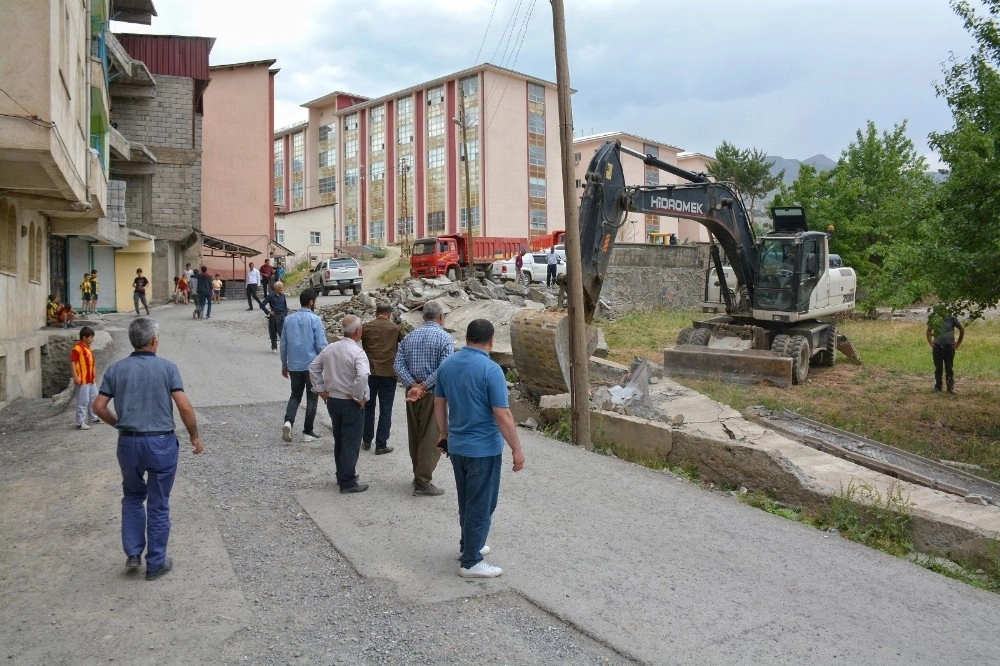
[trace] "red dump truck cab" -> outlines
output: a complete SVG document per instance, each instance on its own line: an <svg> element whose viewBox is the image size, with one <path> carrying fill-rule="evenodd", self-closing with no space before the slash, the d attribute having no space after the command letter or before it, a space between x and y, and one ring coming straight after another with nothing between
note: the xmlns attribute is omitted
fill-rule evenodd
<svg viewBox="0 0 1000 666"><path fill-rule="evenodd" d="M471 254L467 235L457 234L418 239L414 242L410 262L410 277L433 277L446 276L450 279L456 280L463 276L463 270L485 271L493 261L514 256L527 242L525 238L481 237L472 237Z"/></svg>

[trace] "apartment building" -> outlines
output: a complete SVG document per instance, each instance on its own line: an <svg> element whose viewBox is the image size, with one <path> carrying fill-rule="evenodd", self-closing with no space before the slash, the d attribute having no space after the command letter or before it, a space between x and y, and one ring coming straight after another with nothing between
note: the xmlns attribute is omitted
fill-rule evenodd
<svg viewBox="0 0 1000 666"><path fill-rule="evenodd" d="M646 155L651 155L669 164L698 173L704 173L711 158L697 153L683 152L680 148L625 132L609 132L574 139L574 152L575 174L577 190L582 193L587 169L595 152L607 141L620 141L623 146ZM617 242L645 243L652 233L675 233L681 242L709 241L708 233L704 226L694 221L649 214L629 213L618 234ZM645 164L638 159L623 154L622 165L626 184L654 186L687 182L677 176Z"/></svg>
<svg viewBox="0 0 1000 666"><path fill-rule="evenodd" d="M311 261L344 247L404 243L418 237L469 231L476 235L529 237L564 227L556 89L554 83L488 64L484 64L373 99L338 91L302 105L309 111L308 121L275 132L272 192L276 207L275 239Z"/></svg>
<svg viewBox="0 0 1000 666"><path fill-rule="evenodd" d="M41 357L47 341L44 306L47 294L53 293L62 301L80 304L76 287L86 270L108 267L100 276L113 275L114 252L130 243L125 219L120 213L125 187L108 172L112 150L121 143L111 127L109 81L122 70L107 23L113 15L118 20L148 23L155 12L151 0L58 0L26 3L18 0L0 0L0 40L4 51L0 63L0 225L0 409L16 397L42 396Z"/></svg>

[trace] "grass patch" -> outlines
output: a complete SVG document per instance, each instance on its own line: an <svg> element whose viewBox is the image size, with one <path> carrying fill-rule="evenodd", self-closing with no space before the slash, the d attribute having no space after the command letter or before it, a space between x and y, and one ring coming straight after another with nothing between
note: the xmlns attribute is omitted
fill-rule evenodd
<svg viewBox="0 0 1000 666"><path fill-rule="evenodd" d="M747 505L786 519L794 521L798 521L801 517L801 512L784 506L768 495L760 491L755 491L746 493L737 493L736 496L738 500Z"/></svg>
<svg viewBox="0 0 1000 666"><path fill-rule="evenodd" d="M837 327L852 340L864 363L860 366L847 364L841 355L833 368L811 368L807 383L787 390L763 385L739 386L712 381L682 379L678 382L741 411L757 404L776 410L786 408L813 419L935 460L944 459L976 464L984 468L983 477L1000 482L1000 410L996 410L996 397L1000 392L1000 319L969 323L965 339L955 358L958 395L933 393L933 365L923 323L859 320L842 321ZM616 320L600 320L611 351L610 360L628 364L636 356L663 364L662 349L674 345L678 333L694 319L707 317L699 312L665 312L633 313Z"/></svg>
<svg viewBox="0 0 1000 666"><path fill-rule="evenodd" d="M377 278L385 285L389 285L399 281L409 276L410 263L408 259L400 258L396 265L391 266L380 274Z"/></svg>
<svg viewBox="0 0 1000 666"><path fill-rule="evenodd" d="M571 443L572 439L571 409L564 408L559 411L559 416L558 420L544 425L540 430L547 436L564 442Z"/></svg>
<svg viewBox="0 0 1000 666"><path fill-rule="evenodd" d="M806 518L805 522L823 530L835 530L846 538L898 557L906 556L913 550L912 537L912 513L908 498L903 494L901 484L896 482L891 485L884 495L873 485L852 480L846 488L842 487L840 493L832 498L824 511Z"/></svg>

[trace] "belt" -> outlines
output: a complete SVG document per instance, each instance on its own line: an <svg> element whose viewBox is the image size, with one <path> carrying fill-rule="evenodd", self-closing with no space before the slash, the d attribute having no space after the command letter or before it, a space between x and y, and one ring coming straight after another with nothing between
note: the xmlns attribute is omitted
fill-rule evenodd
<svg viewBox="0 0 1000 666"><path fill-rule="evenodd" d="M166 431L159 431L143 432L124 430L119 430L119 436L130 437L147 437L171 435L175 432L174 430Z"/></svg>

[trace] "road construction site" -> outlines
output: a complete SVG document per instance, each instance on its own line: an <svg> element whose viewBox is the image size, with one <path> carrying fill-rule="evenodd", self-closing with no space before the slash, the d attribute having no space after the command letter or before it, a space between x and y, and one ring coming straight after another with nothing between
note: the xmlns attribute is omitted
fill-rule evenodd
<svg viewBox="0 0 1000 666"><path fill-rule="evenodd" d="M696 466L702 480L770 493L791 506L823 503L853 480L884 490L899 483L913 509L916 546L923 552L967 559L987 553L1000 524L999 507L893 478L819 450L673 382L654 363L630 368L592 357L592 435L602 452L588 452L529 428L563 411L566 396L550 395L537 405L510 386L528 462L523 472L506 471L490 540L492 561L506 570L499 580L468 582L457 577L454 487L447 460L440 463L434 481L447 491L440 499L411 496L402 392L397 390L390 456L363 455L358 469L370 492L346 497L336 492L328 416L319 414L320 442L283 444L279 424L287 391L276 356L270 355L262 316L232 301L216 307L210 321L191 322L188 307L162 306L153 311L162 328L160 354L178 363L199 418L207 453L193 458L184 450L173 501L175 572L152 584L126 574L118 540L118 474L112 430L102 425L79 433L58 401L21 401L2 413L0 431L0 596L1 646L11 663L171 662L280 663L804 663L990 663L1000 658L993 636L1000 597L824 532L745 506L726 493L710 493L664 469L664 464ZM496 359L510 360L504 327L522 307L546 308L554 292L478 281L409 281L349 298L323 298L318 309L333 337L344 312L367 313L377 299L389 299L404 320L419 325L421 304L434 298L447 305L446 326L460 343L468 320L485 316L497 325ZM100 331L99 371L129 350L124 334L129 315L106 316Z"/></svg>

